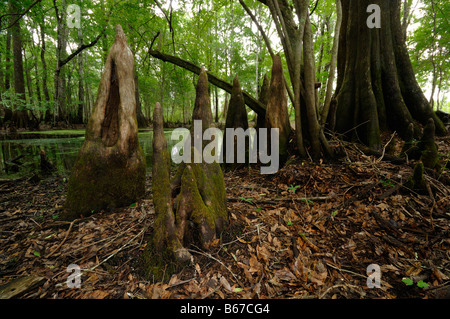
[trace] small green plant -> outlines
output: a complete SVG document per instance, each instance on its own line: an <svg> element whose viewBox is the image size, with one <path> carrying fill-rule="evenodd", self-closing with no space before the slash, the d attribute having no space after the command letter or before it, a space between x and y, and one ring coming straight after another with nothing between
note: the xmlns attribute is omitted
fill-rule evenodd
<svg viewBox="0 0 450 319"><path fill-rule="evenodd" d="M291 184L288 188L288 190L291 190L294 195L296 191L300 186L300 185L293 186L292 184Z"/></svg>
<svg viewBox="0 0 450 319"><path fill-rule="evenodd" d="M311 200L306 198L302 198L304 199L300 199L304 201L309 205L309 204L313 204L315 203Z"/></svg>
<svg viewBox="0 0 450 319"><path fill-rule="evenodd" d="M385 180L381 179L380 178L380 182L384 185L382 186L389 187L393 187L395 186L390 179Z"/></svg>
<svg viewBox="0 0 450 319"><path fill-rule="evenodd" d="M250 204L254 205L253 199L252 198L248 198L240 197L238 198Z"/></svg>
<svg viewBox="0 0 450 319"><path fill-rule="evenodd" d="M412 280L409 278L404 278L403 277L402 282L406 284L404 285L410 286L414 284L413 280Z"/></svg>
<svg viewBox="0 0 450 319"><path fill-rule="evenodd" d="M338 212L336 209L335 211L333 211L331 215L334 217L337 216Z"/></svg>
<svg viewBox="0 0 450 319"><path fill-rule="evenodd" d="M402 281L405 285L410 286L414 285L414 281L412 279L408 278L403 278ZM418 281L416 285L420 288L424 288L429 287L429 284L421 280L419 281Z"/></svg>
<svg viewBox="0 0 450 319"><path fill-rule="evenodd" d="M418 282L417 285L419 288L425 288L430 286L425 282L421 280L421 281Z"/></svg>

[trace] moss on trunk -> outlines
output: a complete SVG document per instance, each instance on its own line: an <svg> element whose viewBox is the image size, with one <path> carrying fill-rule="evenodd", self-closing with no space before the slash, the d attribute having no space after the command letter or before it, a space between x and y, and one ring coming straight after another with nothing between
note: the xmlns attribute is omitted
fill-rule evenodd
<svg viewBox="0 0 450 319"><path fill-rule="evenodd" d="M173 271L192 257L186 248L193 243L207 250L217 237L219 237L228 223L228 217L224 179L219 163L193 163L193 159L198 150L191 146L191 163L181 162L174 177L170 180L170 166L166 140L163 131L163 113L159 102L154 111L153 174L153 199L156 215L155 225L151 241L144 255L144 266L148 274L161 275L161 266L167 263ZM203 70L199 78L197 86L197 94L193 118L193 120L203 120L203 131L211 125L212 119L209 102L207 72Z"/></svg>
<svg viewBox="0 0 450 319"><path fill-rule="evenodd" d="M134 79L134 58L128 46L126 38L120 25L116 26L116 37L109 53L99 86L97 100L86 130L85 140L78 154L76 162L72 168L69 180L67 197L62 218L67 219L73 219L82 215L87 216L96 211L129 205L145 194L145 158L138 140Z"/></svg>
<svg viewBox="0 0 450 319"><path fill-rule="evenodd" d="M445 128L432 110L416 81L400 26L400 0L389 1L381 0L351 0L342 2L343 13L342 26L340 34L338 58L338 73L337 86L334 98L336 102L336 109L330 111L330 127L350 140L357 140L373 148L380 147L380 130L390 129L397 132L404 140L408 139L410 124L413 124L414 137L419 138L420 130L416 122L425 124L429 118L433 118L438 134L445 134ZM371 4L378 4L381 9L381 28L368 28L366 23L367 15L366 8Z"/></svg>

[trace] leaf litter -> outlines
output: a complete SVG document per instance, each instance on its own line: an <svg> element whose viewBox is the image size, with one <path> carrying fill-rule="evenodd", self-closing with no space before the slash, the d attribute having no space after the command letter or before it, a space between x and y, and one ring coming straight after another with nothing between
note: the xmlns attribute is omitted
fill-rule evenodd
<svg viewBox="0 0 450 319"><path fill-rule="evenodd" d="M229 227L207 252L195 246L188 249L193 256L192 264L173 274L166 283L143 277L140 267L140 260L153 225L154 215L151 190L151 176L147 176L146 196L128 207L95 213L90 217L67 222L57 220L65 199L67 176L54 175L41 179L31 178L16 181L1 181L0 190L0 286L25 276L41 276L46 279L43 284L22 294L20 298L122 298L126 299L163 298L380 298L448 298L450 285L449 230L450 207L449 170L444 169L438 178L429 174L427 178L433 190L432 197L405 190L401 186L413 172L414 163L395 165L373 156L367 156L355 146L343 145L346 156L338 162L314 163L292 159L275 176L260 175L257 168L244 169L225 173L230 221ZM77 264L82 269L81 289L69 289L66 283L71 273L66 270L69 264ZM381 286L373 289L367 286L367 266L377 264L381 269ZM438 141L441 153L450 155L448 137Z"/></svg>

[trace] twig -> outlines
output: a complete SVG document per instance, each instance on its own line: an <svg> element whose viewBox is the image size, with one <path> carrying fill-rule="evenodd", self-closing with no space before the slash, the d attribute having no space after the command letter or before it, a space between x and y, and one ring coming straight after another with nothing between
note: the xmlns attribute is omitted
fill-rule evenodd
<svg viewBox="0 0 450 319"><path fill-rule="evenodd" d="M238 279L236 276L223 262L216 258L211 255L211 254L200 251L193 250L191 249L186 249L190 252L199 254L207 257L217 262L225 268L230 272L237 283L243 288L245 287Z"/></svg>
<svg viewBox="0 0 450 319"><path fill-rule="evenodd" d="M359 293L361 297L362 296L364 295L364 292L361 292L361 287L353 285L347 284L338 284L328 288L324 293L319 296L319 299L323 299L328 293L330 291L335 288L350 288Z"/></svg>
<svg viewBox="0 0 450 319"><path fill-rule="evenodd" d="M80 219L74 219L70 224L69 229L68 229L64 238L61 242L56 248L55 250L54 250L48 255L45 257L47 258L51 257L56 251L58 251L65 242L67 239L70 232L72 228L74 223Z"/></svg>
<svg viewBox="0 0 450 319"><path fill-rule="evenodd" d="M381 156L379 159L377 159L375 163L380 163L383 159L385 155L385 152L387 147L391 142L394 137L395 137L396 133L395 131L391 136L390 140L384 145Z"/></svg>
<svg viewBox="0 0 450 319"><path fill-rule="evenodd" d="M122 246L114 252L112 253L105 259L101 262L96 265L95 266L88 269L84 269L84 271L92 271L110 259L125 248L126 247L134 240L139 236L146 231L148 227L145 227L137 234L132 238L124 245Z"/></svg>

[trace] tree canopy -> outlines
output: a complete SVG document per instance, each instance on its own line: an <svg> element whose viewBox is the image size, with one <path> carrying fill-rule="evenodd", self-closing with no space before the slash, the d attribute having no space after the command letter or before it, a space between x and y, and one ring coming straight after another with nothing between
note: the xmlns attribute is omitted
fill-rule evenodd
<svg viewBox="0 0 450 319"><path fill-rule="evenodd" d="M264 32L273 52L281 54L287 83L291 81L286 63L286 57L269 8L258 1L198 0L163 1L159 0L131 1L105 0L95 1L37 0L25 0L17 3L12 10L6 1L0 1L0 84L2 115L6 110L29 109L31 118L41 122L87 123L97 92L102 66L114 37L114 25L121 23L135 57L139 101L142 113L147 119L151 118L153 105L158 101L164 106L166 122L188 122L191 117L197 76L186 70L154 58L149 53L150 48L207 68L210 73L231 84L234 77L238 75L243 91L257 99L264 75L271 70L271 54L254 20ZM420 1L405 0L402 6L403 23L407 28L409 53L420 84L436 108L447 110L450 102L444 97L448 91L448 14L450 7L446 0ZM313 36L315 65L317 82L321 84L318 103L324 104L336 19L336 2L332 0L309 1L309 12ZM12 39L13 25L19 25L22 43L25 96L18 96L14 89L14 57ZM224 113L228 99L227 93L213 85L210 90L214 118L225 122ZM294 119L293 101L289 101L290 117ZM254 16L253 20L243 6L242 2Z"/></svg>

